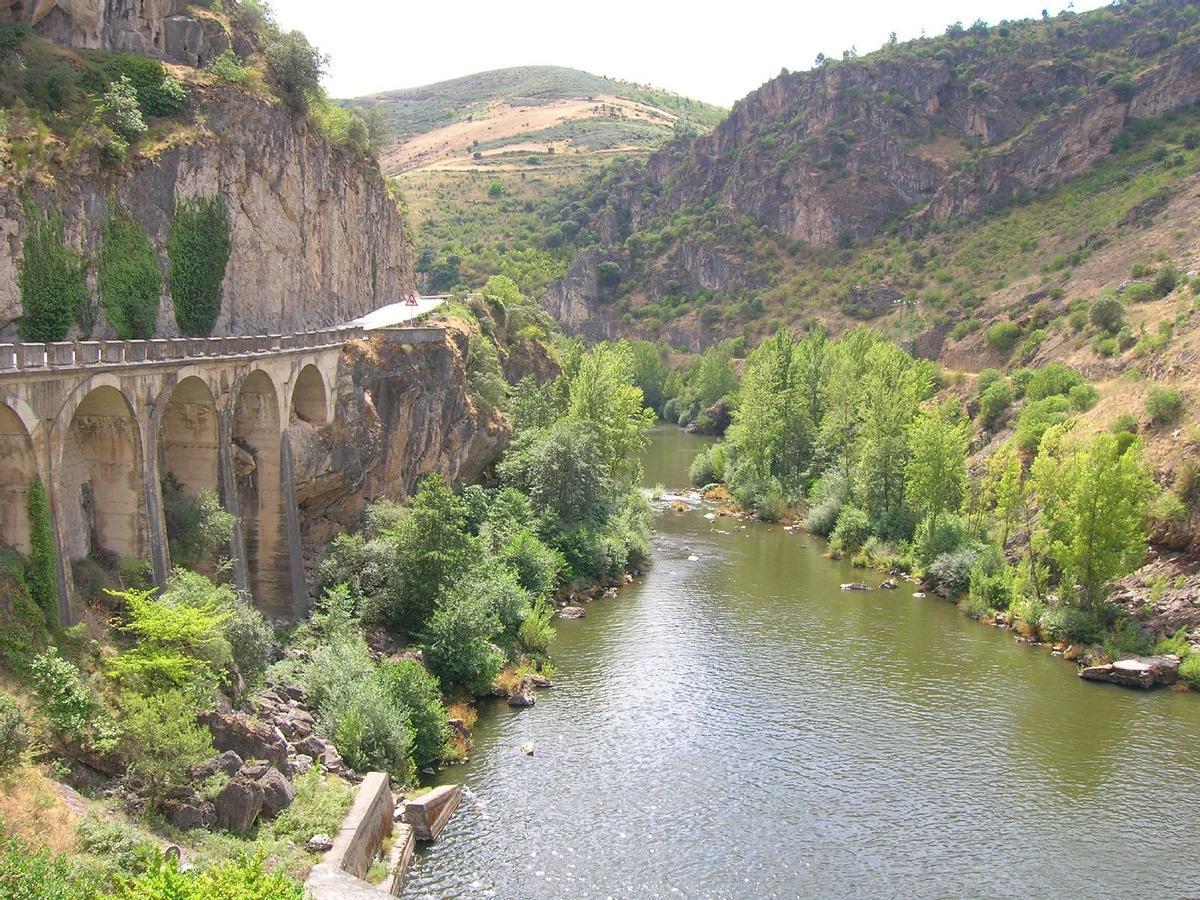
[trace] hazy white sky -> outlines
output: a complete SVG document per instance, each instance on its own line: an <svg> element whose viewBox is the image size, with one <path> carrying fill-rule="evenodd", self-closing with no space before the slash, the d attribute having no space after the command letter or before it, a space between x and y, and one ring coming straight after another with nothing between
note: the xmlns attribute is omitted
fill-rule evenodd
<svg viewBox="0 0 1200 900"><path fill-rule="evenodd" d="M952 21L998 20L1039 16L1048 3L1052 14L1067 5L1065 0L845 0L838 2L751 0L721 3L667 0L608 0L584 3L561 0L556 3L488 0L272 0L281 25L299 29L333 58L326 86L335 98L426 84L479 71L515 65L554 64L658 86L727 107L786 67L795 70L809 68L818 51L834 57L852 45L863 53L879 47L893 30L903 39L942 32ZM1076 10L1105 5L1097 0L1078 0Z"/></svg>

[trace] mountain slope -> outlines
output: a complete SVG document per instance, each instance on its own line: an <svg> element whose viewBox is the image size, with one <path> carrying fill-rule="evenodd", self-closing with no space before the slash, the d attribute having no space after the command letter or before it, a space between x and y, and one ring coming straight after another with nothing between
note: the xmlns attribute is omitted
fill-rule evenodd
<svg viewBox="0 0 1200 900"><path fill-rule="evenodd" d="M663 144L678 131L700 131L713 127L725 113L722 109L669 92L564 67L530 66L489 71L425 86L357 98L350 103L377 112L393 137L383 154L384 170L394 173L423 168L470 168L476 152L480 159L499 157L506 153L585 152L654 148Z"/></svg>
<svg viewBox="0 0 1200 900"><path fill-rule="evenodd" d="M784 322L826 324L838 329L855 320L882 319L926 335L934 356L954 326L981 318L976 312L999 287L1020 283L1028 294L1060 280L1093 251L1095 242L1142 220L1132 208L1194 169L1193 105L1200 96L1200 10L1181 0L1156 0L1049 19L950 28L945 36L886 46L875 53L780 76L742 100L710 135L671 144L648 160L607 174L556 212L583 235L600 239L582 250L546 301L568 326L594 335L636 333L695 348L742 332L753 338ZM1009 223L1027 229L1014 245L1004 227L990 228L991 247L973 240L974 233L1029 205L1040 193L1048 204L1039 220ZM1085 180L1101 170L1108 173L1089 186Z"/></svg>

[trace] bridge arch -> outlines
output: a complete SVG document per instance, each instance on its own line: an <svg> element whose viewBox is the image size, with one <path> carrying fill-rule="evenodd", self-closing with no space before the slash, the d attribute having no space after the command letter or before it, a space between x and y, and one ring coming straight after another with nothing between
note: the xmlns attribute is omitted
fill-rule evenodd
<svg viewBox="0 0 1200 900"><path fill-rule="evenodd" d="M180 378L165 394L159 423L161 464L160 469L164 478L171 477L178 481L185 496L193 496L202 489L217 491L219 486L220 430L216 397L209 380L197 374L189 374Z"/></svg>
<svg viewBox="0 0 1200 900"><path fill-rule="evenodd" d="M60 531L65 542L64 550L69 560L79 560L91 554L112 557L145 557L147 545L147 516L144 477L142 431L132 405L114 379L101 375L87 381L68 400L59 416L58 466L56 479L63 522Z"/></svg>
<svg viewBox="0 0 1200 900"><path fill-rule="evenodd" d="M0 543L11 547L27 555L30 551L30 527L27 512L29 488L38 475L32 438L25 422L17 410L6 403L0 403L0 460L4 460L0 468Z"/></svg>
<svg viewBox="0 0 1200 900"><path fill-rule="evenodd" d="M282 421L280 391L267 371L255 368L241 380L234 402L232 437L233 465L249 586L255 604L269 615L288 617L292 614L290 554L283 494L282 465Z"/></svg>
<svg viewBox="0 0 1200 900"><path fill-rule="evenodd" d="M302 367L293 385L291 395L290 413L307 423L316 426L325 426L329 420L329 391L324 376L315 364L309 363Z"/></svg>

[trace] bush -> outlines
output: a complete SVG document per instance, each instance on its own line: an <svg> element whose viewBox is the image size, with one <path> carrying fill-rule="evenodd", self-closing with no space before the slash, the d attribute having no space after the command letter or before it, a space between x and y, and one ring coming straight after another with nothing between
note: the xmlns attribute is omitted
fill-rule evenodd
<svg viewBox="0 0 1200 900"><path fill-rule="evenodd" d="M25 211L27 233L23 245L23 255L18 267L18 285L21 302L20 336L23 341L40 343L64 341L75 323L85 324L89 316L90 304L82 255L64 246L61 214L57 212L44 212L27 203Z"/></svg>
<svg viewBox="0 0 1200 900"><path fill-rule="evenodd" d="M232 49L228 49L209 62L206 69L219 79L238 85L245 85L248 79L247 72L240 57Z"/></svg>
<svg viewBox="0 0 1200 900"><path fill-rule="evenodd" d="M1160 428L1173 424L1180 418L1185 404L1184 396L1179 390L1167 388L1152 388L1148 395L1145 406L1147 412L1153 425Z"/></svg>
<svg viewBox="0 0 1200 900"><path fill-rule="evenodd" d="M1181 680L1194 690L1200 690L1200 654L1191 654L1181 662L1178 673Z"/></svg>
<svg viewBox="0 0 1200 900"><path fill-rule="evenodd" d="M968 586L970 597L977 609L982 608L985 612L989 610L1004 610L1008 608L1012 594L1012 578L1002 554L996 548L990 548L980 553L970 571Z"/></svg>
<svg viewBox="0 0 1200 900"><path fill-rule="evenodd" d="M99 292L106 319L121 340L143 340L151 338L155 332L163 279L157 256L143 227L128 215L118 214L111 217L105 230L104 243L99 260Z"/></svg>
<svg viewBox="0 0 1200 900"><path fill-rule="evenodd" d="M930 517L918 524L914 532L911 546L913 558L922 566L927 566L938 556L955 551L967 541L969 532L965 521L958 515L948 514L940 517L935 525Z"/></svg>
<svg viewBox="0 0 1200 900"><path fill-rule="evenodd" d="M813 485L809 495L810 508L805 523L806 529L812 533L828 537L836 526L838 517L849 496L849 485L847 479L839 472L828 472Z"/></svg>
<svg viewBox="0 0 1200 900"><path fill-rule="evenodd" d="M27 514L30 526L30 540L31 548L26 575L26 581L31 598L42 611L48 624L55 624L58 620L58 580L57 561L48 500L45 490L38 479L31 482L27 500Z"/></svg>
<svg viewBox="0 0 1200 900"><path fill-rule="evenodd" d="M1093 325L1102 330L1115 334L1124 325L1124 307L1120 300L1113 296L1101 296L1092 303L1088 311L1088 316Z"/></svg>
<svg viewBox="0 0 1200 900"><path fill-rule="evenodd" d="M1072 388L1083 383L1082 376L1073 370L1059 363L1052 363L1035 371L1027 384L1025 394L1027 400L1034 401L1042 400L1054 396L1066 396Z"/></svg>
<svg viewBox="0 0 1200 900"><path fill-rule="evenodd" d="M1191 645L1185 628L1180 628L1177 632L1158 641L1153 648L1154 654L1172 654L1177 656L1182 660L1187 658L1191 653Z"/></svg>
<svg viewBox="0 0 1200 900"><path fill-rule="evenodd" d="M724 481L726 474L726 452L724 444L715 444L701 450L693 459L689 467L689 479L693 485L700 487Z"/></svg>
<svg viewBox="0 0 1200 900"><path fill-rule="evenodd" d="M152 798L161 798L165 792L187 780L188 770L212 756L214 752L210 732L196 721L199 709L193 696L175 689L146 694L128 691L119 698L121 737L120 742L121 754L128 763L130 773L144 782Z"/></svg>
<svg viewBox="0 0 1200 900"><path fill-rule="evenodd" d="M230 227L228 210L224 200L219 197L177 200L172 218L168 252L171 266L170 286L176 320L182 333L189 336L209 336L220 312L222 284L231 250Z"/></svg>
<svg viewBox="0 0 1200 900"><path fill-rule="evenodd" d="M180 82L168 74L162 63L145 56L130 54L118 54L105 61L101 68L100 76L110 87L125 80L134 91L139 109L143 116L172 116L180 112L186 100L186 90Z"/></svg>
<svg viewBox="0 0 1200 900"><path fill-rule="evenodd" d="M520 646L529 653L546 654L556 635L556 631L552 624L554 609L545 600L537 600L518 630L517 639Z"/></svg>
<svg viewBox="0 0 1200 900"><path fill-rule="evenodd" d="M505 662L503 655L492 643L492 638L500 629L500 624L485 597L471 591L453 590L442 598L441 604L428 623L423 638L429 667L445 684L460 687L472 696L481 696L489 692L493 681Z"/></svg>
<svg viewBox="0 0 1200 900"><path fill-rule="evenodd" d="M1154 288L1155 292L1158 297L1164 297L1171 293L1179 283L1180 277L1179 272L1172 265L1164 265L1159 271L1156 276L1154 284Z"/></svg>
<svg viewBox="0 0 1200 900"><path fill-rule="evenodd" d="M223 509L215 492L204 487L191 497L184 494L182 486L171 472L163 480L162 490L165 524L171 555L176 564L184 568L192 569L205 562L212 562L217 551L229 545L237 519Z"/></svg>
<svg viewBox="0 0 1200 900"><path fill-rule="evenodd" d="M274 651L274 634L263 614L237 595L229 585L217 585L199 573L176 569L172 574L160 598L160 602L204 610L214 609L221 618L221 629L237 672L246 685L255 686L260 683Z"/></svg>
<svg viewBox="0 0 1200 900"><path fill-rule="evenodd" d="M1031 454L1036 452L1043 436L1049 428L1066 420L1069 416L1070 404L1066 398L1059 396L1053 396L1042 400L1026 404L1018 417L1015 438L1017 445L1024 453Z"/></svg>
<svg viewBox="0 0 1200 900"><path fill-rule="evenodd" d="M952 598L969 590L971 573L979 555L977 547L965 546L950 552L944 553L936 557L928 568L927 574L936 583L946 588Z"/></svg>
<svg viewBox="0 0 1200 900"><path fill-rule="evenodd" d="M93 879L77 871L67 855L54 856L46 849L31 846L16 837L0 838L0 897L24 900L93 900L99 895L100 885Z"/></svg>
<svg viewBox="0 0 1200 900"><path fill-rule="evenodd" d="M337 639L316 647L300 678L310 701L316 705L323 730L331 738L339 752L351 767L360 771L379 769L389 772L404 780L412 774L413 735L408 711L397 704L377 672L364 642L357 636Z"/></svg>
<svg viewBox="0 0 1200 900"><path fill-rule="evenodd" d="M1041 629L1047 638L1054 641L1075 642L1089 644L1097 642L1103 635L1106 623L1098 616L1073 605L1061 604L1047 609L1040 618Z"/></svg>
<svg viewBox="0 0 1200 900"><path fill-rule="evenodd" d="M844 506L839 513L835 527L830 537L831 542L838 548L845 551L850 551L858 548L872 535L872 527L871 522L866 512L854 506Z"/></svg>
<svg viewBox="0 0 1200 900"><path fill-rule="evenodd" d="M413 735L412 756L417 769L437 764L451 735L446 709L442 702L438 681L416 662L405 660L381 669L378 674L385 693L393 704L407 711Z"/></svg>
<svg viewBox="0 0 1200 900"><path fill-rule="evenodd" d="M50 647L47 652L34 658L30 666L41 710L54 730L67 740L82 741L86 736L97 709L92 693L84 682L80 672L74 665L60 656L56 648Z"/></svg>
<svg viewBox="0 0 1200 900"><path fill-rule="evenodd" d="M771 489L755 500L755 510L759 519L766 522L779 522L786 514L790 505L787 498L779 489Z"/></svg>
<svg viewBox="0 0 1200 900"><path fill-rule="evenodd" d="M23 762L30 745L29 734L19 707L7 693L0 693L0 775L6 774Z"/></svg>
<svg viewBox="0 0 1200 900"><path fill-rule="evenodd" d="M989 368L980 371L976 377L975 385L975 389L977 396L981 396L989 387L998 382L1006 380L1004 373L997 369Z"/></svg>
<svg viewBox="0 0 1200 900"><path fill-rule="evenodd" d="M1079 384L1072 387L1068 394L1068 401L1072 410L1079 412L1085 412L1093 408L1099 400L1099 391L1091 384Z"/></svg>
<svg viewBox="0 0 1200 900"><path fill-rule="evenodd" d="M1013 401L1013 390L1006 379L993 382L982 393L979 400L979 421L986 428L992 429L1011 405Z"/></svg>
<svg viewBox="0 0 1200 900"><path fill-rule="evenodd" d="M132 82L127 76L122 75L113 81L101 100L99 107L101 121L127 142L137 141L148 129L140 108L136 91Z"/></svg>
<svg viewBox="0 0 1200 900"><path fill-rule="evenodd" d="M1021 334L1021 329L1013 322L998 322L989 327L985 333L986 340L992 347L1001 352L1006 353L1012 350Z"/></svg>
<svg viewBox="0 0 1200 900"><path fill-rule="evenodd" d="M526 527L509 537L497 553L498 560L513 571L521 587L533 595L538 597L550 595L557 589L561 577L567 566L565 558L562 553L546 545Z"/></svg>
<svg viewBox="0 0 1200 900"><path fill-rule="evenodd" d="M150 897L174 900L303 900L305 893L303 886L280 869L268 870L263 856L240 856L216 864L206 869L181 871L177 860L158 855L143 874L124 880L113 896L114 900L145 900Z"/></svg>

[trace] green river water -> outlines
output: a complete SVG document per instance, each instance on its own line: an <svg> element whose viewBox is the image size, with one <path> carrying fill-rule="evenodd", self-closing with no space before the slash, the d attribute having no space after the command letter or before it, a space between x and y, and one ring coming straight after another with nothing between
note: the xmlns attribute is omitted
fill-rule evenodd
<svg viewBox="0 0 1200 900"><path fill-rule="evenodd" d="M614 599L594 602L583 620L558 622L556 687L539 692L536 707L518 712L490 700L482 705L472 759L441 777L464 785L467 795L438 844L418 855L406 896L540 898L896 896L1200 896L1200 696L1163 690L1147 693L1078 681L1072 665L971 620L943 600L913 598L903 582L899 591L841 592L839 583L864 579L864 572L823 557L820 540L778 527L706 520L702 509L657 514L652 570ZM706 441L662 425L646 455L646 481L684 490L689 460ZM527 740L536 746L532 758L518 752Z"/></svg>

